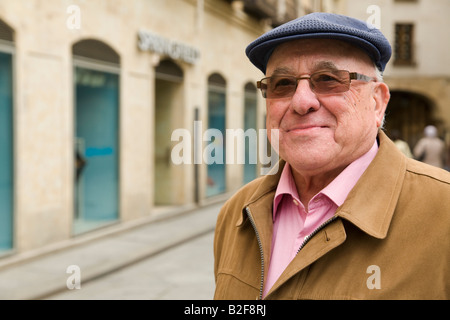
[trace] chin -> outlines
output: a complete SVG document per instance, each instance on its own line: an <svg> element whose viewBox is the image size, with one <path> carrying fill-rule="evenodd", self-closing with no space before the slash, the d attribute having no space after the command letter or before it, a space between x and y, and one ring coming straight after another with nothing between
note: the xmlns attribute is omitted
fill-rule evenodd
<svg viewBox="0 0 450 320"><path fill-rule="evenodd" d="M322 152L317 153L303 152L299 152L293 154L291 153L282 158L298 171L315 171L325 167L331 163L333 159L333 156L326 155L326 153Z"/></svg>

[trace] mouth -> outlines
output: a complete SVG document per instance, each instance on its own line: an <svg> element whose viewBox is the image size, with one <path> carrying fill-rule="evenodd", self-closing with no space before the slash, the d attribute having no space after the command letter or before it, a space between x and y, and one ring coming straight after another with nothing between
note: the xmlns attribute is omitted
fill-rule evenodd
<svg viewBox="0 0 450 320"><path fill-rule="evenodd" d="M297 126L286 130L287 132L300 133L304 133L316 131L321 129L325 129L329 128L328 126L314 125L300 125L302 126Z"/></svg>

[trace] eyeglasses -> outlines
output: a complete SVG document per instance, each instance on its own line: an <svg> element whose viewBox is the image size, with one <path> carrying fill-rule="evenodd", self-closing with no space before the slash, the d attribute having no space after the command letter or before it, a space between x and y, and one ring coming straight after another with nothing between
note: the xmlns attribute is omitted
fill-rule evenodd
<svg viewBox="0 0 450 320"><path fill-rule="evenodd" d="M322 71L314 73L309 76L299 77L284 75L280 75L264 78L262 80L257 82L257 86L261 91L264 98L272 99L289 98L295 94L299 81L303 79L309 80L310 87L313 92L317 94L334 94L346 92L350 89L351 80L359 80L367 82L376 81L375 78L354 72L350 72L345 70L333 70L331 71Z"/></svg>

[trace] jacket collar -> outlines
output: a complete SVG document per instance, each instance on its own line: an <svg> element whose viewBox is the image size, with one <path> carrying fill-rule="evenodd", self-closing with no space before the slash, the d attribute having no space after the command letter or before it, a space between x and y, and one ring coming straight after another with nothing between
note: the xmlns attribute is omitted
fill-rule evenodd
<svg viewBox="0 0 450 320"><path fill-rule="evenodd" d="M378 136L380 145L377 155L354 187L350 192L342 206L337 209L336 215L352 223L360 229L370 235L377 238L382 239L386 237L393 214L395 210L403 182L406 170L406 158L397 148L384 132L380 131Z"/></svg>
<svg viewBox="0 0 450 320"><path fill-rule="evenodd" d="M386 237L393 214L396 206L403 182L404 176L406 169L406 158L397 148L384 132L379 131L378 137L379 141L379 149L376 156L354 187L348 195L345 201L337 210L336 215L350 222L366 233L374 237L381 239ZM250 197L243 209L241 217L237 223L237 227L245 221L247 215L244 208L248 207L253 207L257 210L252 210L256 219L262 212L271 214L273 207L273 201L277 185L285 164L285 160L280 160L278 167L278 171L274 174L264 176L254 192Z"/></svg>
<svg viewBox="0 0 450 320"><path fill-rule="evenodd" d="M242 209L242 213L239 220L237 221L236 226L240 226L247 218L246 207L255 207L254 213L258 214L262 211L259 209L268 209L270 206L269 214L270 212L270 218L272 218L273 206L273 202L277 186L281 176L284 166L286 162L281 159L276 167L278 171L271 171L261 179L255 190L249 198L244 205ZM262 208L258 206L262 204ZM263 211L267 212L266 210Z"/></svg>

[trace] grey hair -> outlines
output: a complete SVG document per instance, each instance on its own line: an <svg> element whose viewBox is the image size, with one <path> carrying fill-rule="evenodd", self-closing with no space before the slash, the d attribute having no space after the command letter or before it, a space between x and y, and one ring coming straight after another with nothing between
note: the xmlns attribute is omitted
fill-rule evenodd
<svg viewBox="0 0 450 320"><path fill-rule="evenodd" d="M378 68L374 63L375 73L375 77L378 82L383 82L383 73L382 71L378 69Z"/></svg>

